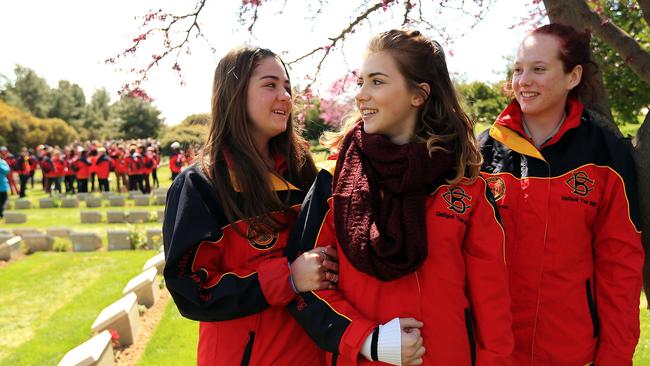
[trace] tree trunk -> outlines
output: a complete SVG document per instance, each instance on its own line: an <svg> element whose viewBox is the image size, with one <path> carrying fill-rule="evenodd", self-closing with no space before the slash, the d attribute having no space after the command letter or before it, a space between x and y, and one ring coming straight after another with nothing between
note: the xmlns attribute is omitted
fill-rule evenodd
<svg viewBox="0 0 650 366"><path fill-rule="evenodd" d="M646 253L644 269L643 275L644 279L644 290L647 298L650 299L650 256L647 252L650 247L650 152L650 110L646 115L645 120L639 129L634 140L636 169L638 176L638 183L640 203L640 207L641 229L643 233L643 242ZM647 306L650 310L650 305Z"/></svg>

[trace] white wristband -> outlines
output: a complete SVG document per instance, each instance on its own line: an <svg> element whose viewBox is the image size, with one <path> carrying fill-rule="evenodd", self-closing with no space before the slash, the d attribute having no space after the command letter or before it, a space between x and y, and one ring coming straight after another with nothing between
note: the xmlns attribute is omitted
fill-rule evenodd
<svg viewBox="0 0 650 366"><path fill-rule="evenodd" d="M401 326L400 328L399 318L395 318L385 324L379 326L378 342L377 347L377 352L378 360L382 362L394 365L401 366ZM363 356L369 360L372 360L371 355L371 350L372 332L365 340L360 352Z"/></svg>

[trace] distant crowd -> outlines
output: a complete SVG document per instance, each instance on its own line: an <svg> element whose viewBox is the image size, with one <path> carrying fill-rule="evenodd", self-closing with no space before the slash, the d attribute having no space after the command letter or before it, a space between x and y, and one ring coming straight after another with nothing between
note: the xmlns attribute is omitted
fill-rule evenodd
<svg viewBox="0 0 650 366"><path fill-rule="evenodd" d="M4 160L9 167L7 177L9 194L25 197L29 189L34 189L34 177L36 170L40 169L42 173L42 189L47 193L72 194L99 191L103 192L112 190L110 182L114 182L113 190L119 193L138 190L144 193L150 193L152 189L160 186L157 170L161 162L161 148L158 141L151 139L141 140L115 141L75 143L64 147L43 145L32 148L25 147L14 153L4 146L0 146L0 160ZM172 151L170 156L169 167L173 178L180 173L183 167L190 164L194 153L189 149L185 153L177 141L171 144ZM115 179L109 179L112 172Z"/></svg>

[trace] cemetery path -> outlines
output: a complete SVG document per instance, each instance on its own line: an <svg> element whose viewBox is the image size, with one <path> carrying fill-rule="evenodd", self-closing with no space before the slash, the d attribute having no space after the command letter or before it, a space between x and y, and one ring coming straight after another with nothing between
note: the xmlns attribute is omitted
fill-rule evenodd
<svg viewBox="0 0 650 366"><path fill-rule="evenodd" d="M167 289L163 288L160 292L160 296L153 306L145 311L143 315L139 316L139 320L140 330L134 344L123 350L117 354L116 361L116 366L133 366L137 364L145 349L150 338L155 332L157 326L165 311L167 305L171 299L171 297Z"/></svg>

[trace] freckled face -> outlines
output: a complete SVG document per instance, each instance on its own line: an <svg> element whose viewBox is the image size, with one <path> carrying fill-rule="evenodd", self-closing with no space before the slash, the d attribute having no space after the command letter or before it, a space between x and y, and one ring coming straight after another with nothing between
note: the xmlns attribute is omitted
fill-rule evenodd
<svg viewBox="0 0 650 366"><path fill-rule="evenodd" d="M524 114L528 116L534 116L539 117L556 112L560 108L564 108L568 94L579 83L581 74L574 71L568 73L564 71L563 64L559 57L560 53L560 44L557 38L550 35L539 34L527 37L519 47L513 69L512 88Z"/></svg>

